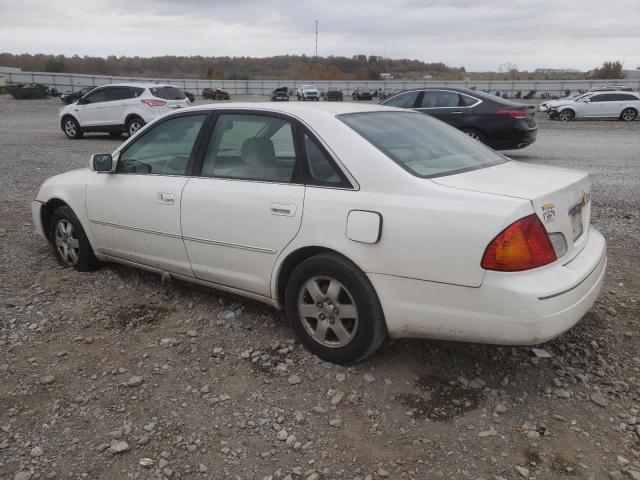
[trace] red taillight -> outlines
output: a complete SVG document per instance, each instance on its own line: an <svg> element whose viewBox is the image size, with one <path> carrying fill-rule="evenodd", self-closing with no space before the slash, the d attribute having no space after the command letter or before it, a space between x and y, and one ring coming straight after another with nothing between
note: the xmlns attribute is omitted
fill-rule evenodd
<svg viewBox="0 0 640 480"><path fill-rule="evenodd" d="M529 113L527 111L519 110L506 109L503 109L496 111L497 116L498 115L507 116L516 119L522 119L527 118L529 117Z"/></svg>
<svg viewBox="0 0 640 480"><path fill-rule="evenodd" d="M141 102L149 106L156 107L158 107L166 105L166 101L158 99L144 98L146 99L141 99Z"/></svg>
<svg viewBox="0 0 640 480"><path fill-rule="evenodd" d="M531 214L516 221L500 233L487 247L483 256L481 264L482 268L489 270L512 272L526 270L542 266L555 261L557 257L543 224L535 214Z"/></svg>

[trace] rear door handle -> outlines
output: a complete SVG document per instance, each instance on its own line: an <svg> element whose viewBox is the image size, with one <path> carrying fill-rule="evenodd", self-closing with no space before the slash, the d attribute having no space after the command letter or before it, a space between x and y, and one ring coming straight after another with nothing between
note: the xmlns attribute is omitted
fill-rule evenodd
<svg viewBox="0 0 640 480"><path fill-rule="evenodd" d="M452 114L462 114L465 112L461 111L453 111Z"/></svg>
<svg viewBox="0 0 640 480"><path fill-rule="evenodd" d="M297 209L296 204L291 203L271 202L271 215L290 216L295 216Z"/></svg>

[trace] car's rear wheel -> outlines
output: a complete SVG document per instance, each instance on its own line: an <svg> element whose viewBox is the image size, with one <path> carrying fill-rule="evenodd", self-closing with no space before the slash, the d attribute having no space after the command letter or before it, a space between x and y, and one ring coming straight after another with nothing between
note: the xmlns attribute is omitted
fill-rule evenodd
<svg viewBox="0 0 640 480"><path fill-rule="evenodd" d="M462 130L462 131L472 138L473 138L483 143L486 143L486 137L483 132L480 131L476 129L470 128L466 128Z"/></svg>
<svg viewBox="0 0 640 480"><path fill-rule="evenodd" d="M89 271L98 268L99 263L88 240L80 222L70 207L65 205L57 208L52 215L49 227L50 229L50 237L56 257L63 266L74 268L80 271Z"/></svg>
<svg viewBox="0 0 640 480"><path fill-rule="evenodd" d="M558 114L558 119L565 122L573 120L575 116L575 112L574 111L569 109L561 110Z"/></svg>
<svg viewBox="0 0 640 480"><path fill-rule="evenodd" d="M68 116L63 119L63 129L67 137L73 139L77 139L82 137L83 135L82 129L76 119L70 116Z"/></svg>
<svg viewBox="0 0 640 480"><path fill-rule="evenodd" d="M286 289L285 300L287 315L300 341L313 353L324 360L340 364L356 362L373 353L382 343L386 336L384 317L377 295L365 274L349 261L339 256L327 253L314 256L304 261L294 269L288 281Z"/></svg>
<svg viewBox="0 0 640 480"><path fill-rule="evenodd" d="M638 115L638 113L635 109L631 108L627 108L622 111L620 118L624 121L632 121L636 119Z"/></svg>
<svg viewBox="0 0 640 480"><path fill-rule="evenodd" d="M129 136L133 136L135 133L143 127L145 123L141 118L137 117L133 117L128 120L126 125L127 129L127 132Z"/></svg>

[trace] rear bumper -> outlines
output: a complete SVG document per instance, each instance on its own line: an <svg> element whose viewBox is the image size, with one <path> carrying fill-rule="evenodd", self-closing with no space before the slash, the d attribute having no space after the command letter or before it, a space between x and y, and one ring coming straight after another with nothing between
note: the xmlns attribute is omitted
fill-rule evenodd
<svg viewBox="0 0 640 480"><path fill-rule="evenodd" d="M524 148L534 143L537 137L537 128L523 130L517 129L513 129L507 132L502 132L499 134L494 135L490 143L491 147L497 150L507 150Z"/></svg>
<svg viewBox="0 0 640 480"><path fill-rule="evenodd" d="M542 343L563 333L577 323L594 303L600 291L606 269L606 244L602 235L591 227L587 243L579 255L565 265L558 264L525 272L509 273L487 271L481 287L471 288L376 274L368 274L379 296L385 315L388 330L391 337L419 337L435 339L510 345L530 345Z"/></svg>

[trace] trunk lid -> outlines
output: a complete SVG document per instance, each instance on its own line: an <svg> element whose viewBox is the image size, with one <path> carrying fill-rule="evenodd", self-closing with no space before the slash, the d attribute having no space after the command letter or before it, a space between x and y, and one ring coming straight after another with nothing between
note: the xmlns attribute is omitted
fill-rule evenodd
<svg viewBox="0 0 640 480"><path fill-rule="evenodd" d="M548 233L562 232L567 244L567 253L561 257L564 264L579 253L586 243L590 221L590 201L591 183L587 172L510 161L503 164L444 177L432 178L433 181L443 186L529 200L532 204L535 214L539 217Z"/></svg>

